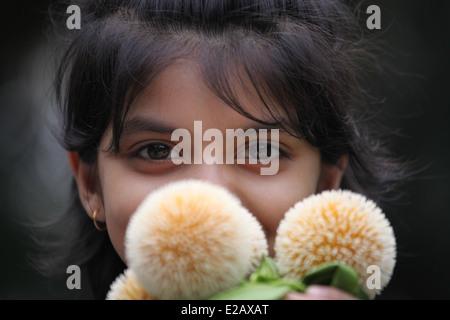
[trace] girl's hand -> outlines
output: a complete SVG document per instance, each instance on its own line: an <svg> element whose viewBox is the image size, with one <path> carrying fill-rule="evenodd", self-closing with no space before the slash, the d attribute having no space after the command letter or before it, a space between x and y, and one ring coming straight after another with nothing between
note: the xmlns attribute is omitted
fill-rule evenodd
<svg viewBox="0 0 450 320"><path fill-rule="evenodd" d="M307 288L306 293L292 292L287 294L284 298L284 300L356 300L358 299L349 294L345 292L335 288L327 286L313 285Z"/></svg>

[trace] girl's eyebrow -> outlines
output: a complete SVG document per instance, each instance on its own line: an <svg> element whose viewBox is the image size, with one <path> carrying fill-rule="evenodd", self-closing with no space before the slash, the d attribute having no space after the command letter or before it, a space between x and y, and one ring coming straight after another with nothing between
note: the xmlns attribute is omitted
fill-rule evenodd
<svg viewBox="0 0 450 320"><path fill-rule="evenodd" d="M127 135L137 132L147 131L160 133L167 134L172 132L177 129L166 124L160 122L154 119L145 118L139 117L135 117L125 121L122 128L122 135L126 136Z"/></svg>
<svg viewBox="0 0 450 320"><path fill-rule="evenodd" d="M174 127L154 119L147 118L141 117L135 117L125 121L122 128L122 135L125 136L137 132L144 132L142 131L154 132L164 134L170 134L174 132L179 127ZM246 132L249 128L258 131L265 128L268 132L272 129L279 129L280 134L285 132L279 125L273 124L260 124L258 123L254 125L242 129Z"/></svg>

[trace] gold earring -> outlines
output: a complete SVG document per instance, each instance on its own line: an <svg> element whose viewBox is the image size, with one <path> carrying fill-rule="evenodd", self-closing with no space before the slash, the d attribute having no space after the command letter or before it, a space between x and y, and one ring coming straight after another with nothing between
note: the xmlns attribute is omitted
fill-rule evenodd
<svg viewBox="0 0 450 320"><path fill-rule="evenodd" d="M104 231L106 230L106 226L104 227L100 227L97 222L96 219L97 210L94 210L93 215L92 217L95 228L100 231Z"/></svg>

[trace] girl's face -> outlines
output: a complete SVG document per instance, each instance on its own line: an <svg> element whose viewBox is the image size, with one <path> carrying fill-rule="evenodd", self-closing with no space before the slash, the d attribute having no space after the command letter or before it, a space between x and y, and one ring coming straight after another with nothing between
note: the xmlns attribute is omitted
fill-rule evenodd
<svg viewBox="0 0 450 320"><path fill-rule="evenodd" d="M97 210L96 221L105 221L110 238L119 255L125 262L124 239L128 222L137 207L148 194L163 185L173 181L191 178L206 180L225 187L239 198L244 206L257 217L264 229L269 243L270 252L273 256L273 245L279 223L288 209L298 201L321 190L339 187L343 171L337 167L323 164L321 160L320 151L303 140L295 138L280 130L279 139L280 158L278 172L274 175L260 175L261 164L175 164L170 158L170 150L180 141L171 141L171 134L175 129L184 128L194 137L194 121L202 121L202 131L212 128L220 130L225 138L226 129L260 129L261 125L233 110L207 88L193 63L188 61L178 61L163 71L139 97L130 109L125 121L118 154L108 150L112 138L111 129L107 130L101 140L95 173L96 179L89 179L90 166L79 161L74 153L69 154L72 169L78 184L80 197L86 210L91 217L94 210ZM251 93L242 91L239 97L246 109L257 118L264 119L263 107L258 105L258 99ZM212 142L203 142L202 149Z"/></svg>

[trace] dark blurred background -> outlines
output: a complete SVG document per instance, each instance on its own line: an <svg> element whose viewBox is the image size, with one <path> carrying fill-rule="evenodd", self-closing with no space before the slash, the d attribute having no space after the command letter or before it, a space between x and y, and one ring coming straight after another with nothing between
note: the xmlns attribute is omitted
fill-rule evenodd
<svg viewBox="0 0 450 320"><path fill-rule="evenodd" d="M382 42L389 51L379 54L380 62L393 66L394 72L369 80L369 85L384 103L381 108L390 125L399 129L399 135L392 137L392 144L397 154L417 161L424 169L405 188L407 195L401 205L390 207L387 213L394 227L398 243L398 260L392 280L379 299L450 299L450 74L450 0L387 0L365 2L363 8L376 3L381 9L381 30L372 32L375 39ZM50 280L37 274L27 262L27 255L33 247L28 230L21 221L37 220L63 209L66 200L70 175L65 154L51 134L50 128L56 123L52 108L51 90L53 62L51 49L45 46L48 21L47 7L52 1L27 1L2 2L0 25L1 38L0 65L0 299L90 299L89 285L83 281L81 290L67 290L65 278ZM65 14L65 7L61 7L61 15Z"/></svg>

